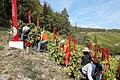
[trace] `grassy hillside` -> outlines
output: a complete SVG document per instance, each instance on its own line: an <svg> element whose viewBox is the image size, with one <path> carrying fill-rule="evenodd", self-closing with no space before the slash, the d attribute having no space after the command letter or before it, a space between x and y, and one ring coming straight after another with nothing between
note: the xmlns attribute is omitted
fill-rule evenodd
<svg viewBox="0 0 120 80"><path fill-rule="evenodd" d="M12 37L11 33L10 35L8 31L4 31L0 30L0 50L4 50L3 49L6 45L7 43L8 45L9 40L13 39L12 38L11 35Z"/></svg>
<svg viewBox="0 0 120 80"><path fill-rule="evenodd" d="M100 45L101 44L102 47L106 47L111 49L113 55L114 54L117 53L115 54L120 54L120 33L112 32L90 32L87 34L89 38L91 38L94 43L95 39L95 34L96 36L97 41Z"/></svg>

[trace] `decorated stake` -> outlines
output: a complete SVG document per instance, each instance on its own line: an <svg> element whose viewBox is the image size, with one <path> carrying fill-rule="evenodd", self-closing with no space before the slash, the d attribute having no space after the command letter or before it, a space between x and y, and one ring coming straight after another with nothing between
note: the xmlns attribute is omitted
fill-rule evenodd
<svg viewBox="0 0 120 80"><path fill-rule="evenodd" d="M82 33L78 32L79 35Z"/></svg>
<svg viewBox="0 0 120 80"><path fill-rule="evenodd" d="M56 45L57 35L57 31L55 27L54 29L54 42Z"/></svg>
<svg viewBox="0 0 120 80"><path fill-rule="evenodd" d="M66 51L67 49L67 45L63 43L63 51L67 52Z"/></svg>
<svg viewBox="0 0 120 80"><path fill-rule="evenodd" d="M66 67L68 66L71 54L69 53L71 53L69 47L67 46L65 58L64 62Z"/></svg>
<svg viewBox="0 0 120 80"><path fill-rule="evenodd" d="M108 47L107 54L107 59L109 65L110 55L110 49Z"/></svg>
<svg viewBox="0 0 120 80"><path fill-rule="evenodd" d="M68 44L67 45L65 58L64 62L66 67L68 66L70 58L70 52L71 54L70 49L70 41L71 37L69 35L68 37Z"/></svg>
<svg viewBox="0 0 120 80"><path fill-rule="evenodd" d="M30 12L30 0L28 0L28 6L29 4L28 13L28 22L30 25L31 21Z"/></svg>
<svg viewBox="0 0 120 80"><path fill-rule="evenodd" d="M102 48L102 60L103 62L106 58L106 48Z"/></svg>
<svg viewBox="0 0 120 80"><path fill-rule="evenodd" d="M68 46L70 49L70 42L71 38L72 37L68 36Z"/></svg>
<svg viewBox="0 0 120 80"><path fill-rule="evenodd" d="M31 22L30 11L30 7L28 10L28 20L29 26Z"/></svg>
<svg viewBox="0 0 120 80"><path fill-rule="evenodd" d="M97 63L97 54L98 52L97 47L95 47L94 52L94 62Z"/></svg>
<svg viewBox="0 0 120 80"><path fill-rule="evenodd" d="M17 11L16 0L12 0L12 16L13 28L13 41L18 41L18 26L17 15Z"/></svg>
<svg viewBox="0 0 120 80"><path fill-rule="evenodd" d="M76 38L74 38L74 50L76 53Z"/></svg>
<svg viewBox="0 0 120 80"><path fill-rule="evenodd" d="M9 41L9 47L11 47L23 49L23 41L19 41L18 36L18 27L17 14L17 7L16 0L12 0L12 16L13 30L13 40L11 41Z"/></svg>
<svg viewBox="0 0 120 80"><path fill-rule="evenodd" d="M93 46L92 47L92 42L90 40L87 45L89 49L90 50L91 50Z"/></svg>

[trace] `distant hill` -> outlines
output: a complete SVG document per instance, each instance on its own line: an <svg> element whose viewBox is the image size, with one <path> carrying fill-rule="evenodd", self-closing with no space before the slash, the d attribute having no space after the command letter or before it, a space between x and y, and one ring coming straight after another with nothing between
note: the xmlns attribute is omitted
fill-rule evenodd
<svg viewBox="0 0 120 80"><path fill-rule="evenodd" d="M113 55L114 54L117 53L115 54L120 54L120 33L115 32L111 32L107 31L108 32L88 32L88 34L87 34L92 40L94 43L95 35L96 35L97 42L100 44L101 44L102 47L110 48Z"/></svg>
<svg viewBox="0 0 120 80"><path fill-rule="evenodd" d="M84 28L76 27L81 31L94 32L103 32L107 31L112 32L119 32L120 34L120 29L105 29L93 28Z"/></svg>

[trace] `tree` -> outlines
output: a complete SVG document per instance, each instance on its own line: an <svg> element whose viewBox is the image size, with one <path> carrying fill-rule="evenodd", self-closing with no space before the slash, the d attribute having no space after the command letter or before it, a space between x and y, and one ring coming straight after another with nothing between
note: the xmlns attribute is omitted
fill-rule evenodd
<svg viewBox="0 0 120 80"><path fill-rule="evenodd" d="M25 22L26 23L28 23L28 10L30 7L31 15L31 20L32 22L37 24L37 18L39 21L39 18L42 13L42 6L39 1L40 0L17 0L18 6L18 13L19 19Z"/></svg>
<svg viewBox="0 0 120 80"><path fill-rule="evenodd" d="M63 28L64 30L65 28L65 30L67 34L67 36L70 32L70 25L69 16L66 8L64 8L60 15L61 19L60 18L61 28L61 33Z"/></svg>
<svg viewBox="0 0 120 80"><path fill-rule="evenodd" d="M18 19L23 21L23 22L27 23L28 21L27 14L28 16L27 12L28 14L28 10L29 6L27 0L17 0L17 5L18 15Z"/></svg>
<svg viewBox="0 0 120 80"><path fill-rule="evenodd" d="M11 18L11 0L1 0L0 3L1 7L0 5L0 26L7 27L9 24L8 23ZM7 24L7 25L6 26L6 24Z"/></svg>
<svg viewBox="0 0 120 80"><path fill-rule="evenodd" d="M42 6L39 1L40 0L31 0L31 4L30 9L31 7L31 13L32 21L38 25L36 26L42 26L38 24L40 24L40 22L41 18L42 19L43 10Z"/></svg>
<svg viewBox="0 0 120 80"><path fill-rule="evenodd" d="M44 4L43 11L43 15L44 19L42 20L45 22L43 22L45 29L50 30L48 31L53 31L53 25L52 25L54 21L53 20L53 14L54 14L53 10L52 10L50 5L47 5L46 1Z"/></svg>

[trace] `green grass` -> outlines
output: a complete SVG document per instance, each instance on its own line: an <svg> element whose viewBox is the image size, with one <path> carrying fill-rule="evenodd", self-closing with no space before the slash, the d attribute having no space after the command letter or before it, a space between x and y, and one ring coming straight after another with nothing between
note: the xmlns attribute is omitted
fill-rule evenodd
<svg viewBox="0 0 120 80"><path fill-rule="evenodd" d="M0 50L3 50L5 48L2 46L0 46Z"/></svg>
<svg viewBox="0 0 120 80"><path fill-rule="evenodd" d="M102 47L110 48L112 52L113 55L115 53L120 54L120 45L116 46L115 45L115 44L120 43L120 33L112 32L89 32L88 34L89 38L90 36L92 40L94 43L94 37L96 34L97 38L96 36L97 40L97 41L100 45L101 44Z"/></svg>
<svg viewBox="0 0 120 80"><path fill-rule="evenodd" d="M105 32L103 33L99 33L97 37L99 42L101 43L105 43L109 45L109 46L113 46L117 43L120 43L120 33L115 33L107 32L109 33Z"/></svg>
<svg viewBox="0 0 120 80"><path fill-rule="evenodd" d="M11 39L12 41L12 36L13 35L9 34L9 31L0 31L0 50L2 50L6 47L3 46L6 46ZM9 37L7 40L6 36L10 36Z"/></svg>

